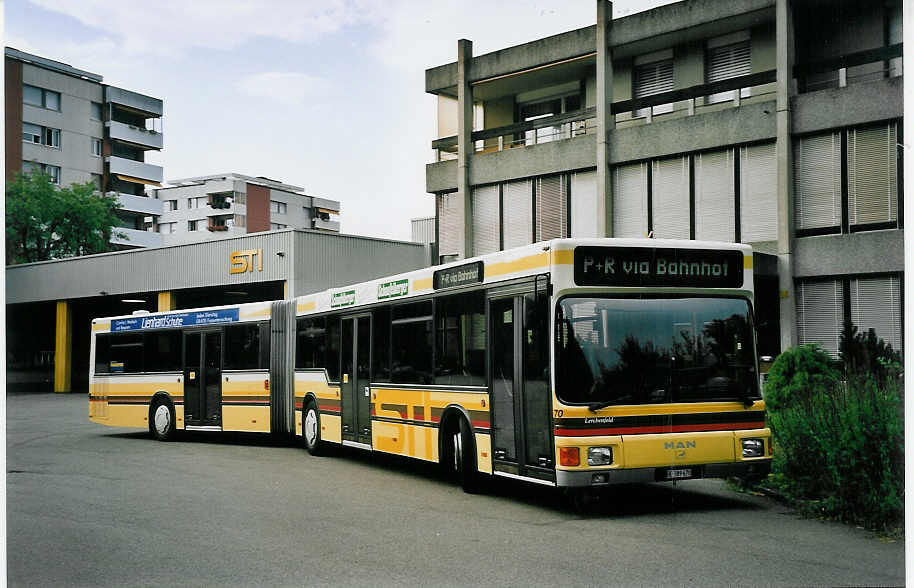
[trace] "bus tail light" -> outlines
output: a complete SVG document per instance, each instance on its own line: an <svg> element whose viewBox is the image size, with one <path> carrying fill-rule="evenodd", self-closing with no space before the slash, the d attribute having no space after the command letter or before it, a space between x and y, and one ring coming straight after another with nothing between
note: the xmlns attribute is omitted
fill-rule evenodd
<svg viewBox="0 0 914 588"><path fill-rule="evenodd" d="M580 466L580 455L579 448L575 447L561 447L559 452L560 460L560 465L565 466Z"/></svg>

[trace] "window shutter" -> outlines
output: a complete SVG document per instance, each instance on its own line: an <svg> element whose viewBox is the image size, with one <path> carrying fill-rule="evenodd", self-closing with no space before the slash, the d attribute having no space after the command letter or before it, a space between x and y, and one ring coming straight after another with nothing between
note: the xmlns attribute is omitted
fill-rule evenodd
<svg viewBox="0 0 914 588"><path fill-rule="evenodd" d="M800 344L816 343L823 347L832 357L837 358L838 354L840 335L844 320L843 311L843 283L835 280L803 282L797 284L797 291L798 335Z"/></svg>
<svg viewBox="0 0 914 588"><path fill-rule="evenodd" d="M597 204L596 171L576 172L572 174L571 187L571 237L597 237Z"/></svg>
<svg viewBox="0 0 914 588"><path fill-rule="evenodd" d="M643 237L647 232L647 166L645 162L634 164L617 166L613 171L613 197L614 201L613 214L613 236L618 237Z"/></svg>
<svg viewBox="0 0 914 588"><path fill-rule="evenodd" d="M533 234L532 219L532 187L531 180L526 180L506 182L503 189L504 223L504 248L507 249L531 243Z"/></svg>
<svg viewBox="0 0 914 588"><path fill-rule="evenodd" d="M438 195L437 201L439 255L459 255L461 251L460 242L460 236L462 232L459 225L461 221L458 208L460 202L458 193L447 193Z"/></svg>
<svg viewBox="0 0 914 588"><path fill-rule="evenodd" d="M731 242L735 241L735 197L734 152L731 148L723 151L700 153L695 156L695 223L696 239L716 241Z"/></svg>
<svg viewBox="0 0 914 588"><path fill-rule="evenodd" d="M840 133L833 132L827 134L800 138L795 143L795 219L797 229L809 229L841 226L841 154Z"/></svg>
<svg viewBox="0 0 914 588"><path fill-rule="evenodd" d="M706 81L711 83L750 74L751 70L751 58L749 41L744 41L739 43L708 49L706 55Z"/></svg>
<svg viewBox="0 0 914 588"><path fill-rule="evenodd" d="M775 143L740 148L740 186L741 232L742 242L751 243L777 240L777 208Z"/></svg>
<svg viewBox="0 0 914 588"><path fill-rule="evenodd" d="M860 333L866 333L870 328L874 329L877 336L892 346L894 350L901 351L902 341L900 279L897 275L872 278L858 278L850 280L851 319L858 328Z"/></svg>
<svg viewBox="0 0 914 588"><path fill-rule="evenodd" d="M567 237L567 205L566 182L565 175L558 175L539 177L535 179L536 185L535 201L536 207L536 241L542 241L557 238Z"/></svg>
<svg viewBox="0 0 914 588"><path fill-rule="evenodd" d="M669 159L657 160L652 161L652 190L653 230L655 238L690 239L690 206L688 157L678 157Z"/></svg>
<svg viewBox="0 0 914 588"><path fill-rule="evenodd" d="M863 129L848 129L847 165L848 169L848 203L850 224L854 225L897 221L897 150L896 126L894 122L886 125Z"/></svg>
<svg viewBox="0 0 914 588"><path fill-rule="evenodd" d="M472 209L473 213L473 255L480 255L498 251L500 246L500 238L499 189L498 185L488 185L490 186L477 187L473 189Z"/></svg>
<svg viewBox="0 0 914 588"><path fill-rule="evenodd" d="M634 76L635 82L633 92L634 98L639 98L654 95L673 90L674 85L673 74L673 60L663 60L652 63L641 65L635 67Z"/></svg>

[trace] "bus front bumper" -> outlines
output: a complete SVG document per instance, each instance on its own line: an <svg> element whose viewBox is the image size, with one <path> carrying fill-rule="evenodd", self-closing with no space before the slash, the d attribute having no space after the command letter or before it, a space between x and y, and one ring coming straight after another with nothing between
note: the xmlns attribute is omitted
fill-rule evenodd
<svg viewBox="0 0 914 588"><path fill-rule="evenodd" d="M610 469L579 471L556 470L556 482L558 487L581 487L639 483L648 483L692 479L738 477L743 478L764 478L771 471L771 459L761 459L748 462L703 464L672 468L658 467L623 469ZM670 471L675 469L678 473L687 468L689 476L670 477Z"/></svg>

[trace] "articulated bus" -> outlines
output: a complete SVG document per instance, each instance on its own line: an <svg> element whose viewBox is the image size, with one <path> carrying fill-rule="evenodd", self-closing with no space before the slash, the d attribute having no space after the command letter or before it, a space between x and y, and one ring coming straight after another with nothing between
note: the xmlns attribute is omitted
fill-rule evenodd
<svg viewBox="0 0 914 588"><path fill-rule="evenodd" d="M340 445L441 463L470 492L490 474L558 487L596 488L619 483L667 481L715 477L760 477L769 473L773 449L760 391L753 319L752 250L740 244L644 239L560 239L531 245L281 301L102 318L92 321L89 412L91 421L118 427L147 427L155 438L166 440L180 431L255 431L295 437L313 454Z"/></svg>

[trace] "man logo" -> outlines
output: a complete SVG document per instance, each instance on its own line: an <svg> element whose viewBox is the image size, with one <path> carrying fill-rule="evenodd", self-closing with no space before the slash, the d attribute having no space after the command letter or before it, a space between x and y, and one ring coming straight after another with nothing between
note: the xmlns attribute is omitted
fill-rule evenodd
<svg viewBox="0 0 914 588"><path fill-rule="evenodd" d="M263 271L263 256L262 249L251 249L232 252L230 255L231 268L230 266L230 274L236 274L254 271L255 263L255 258L257 261L257 271Z"/></svg>
<svg viewBox="0 0 914 588"><path fill-rule="evenodd" d="M664 449L679 449L696 448L696 441L685 441L687 442L678 441L676 442L664 442Z"/></svg>

